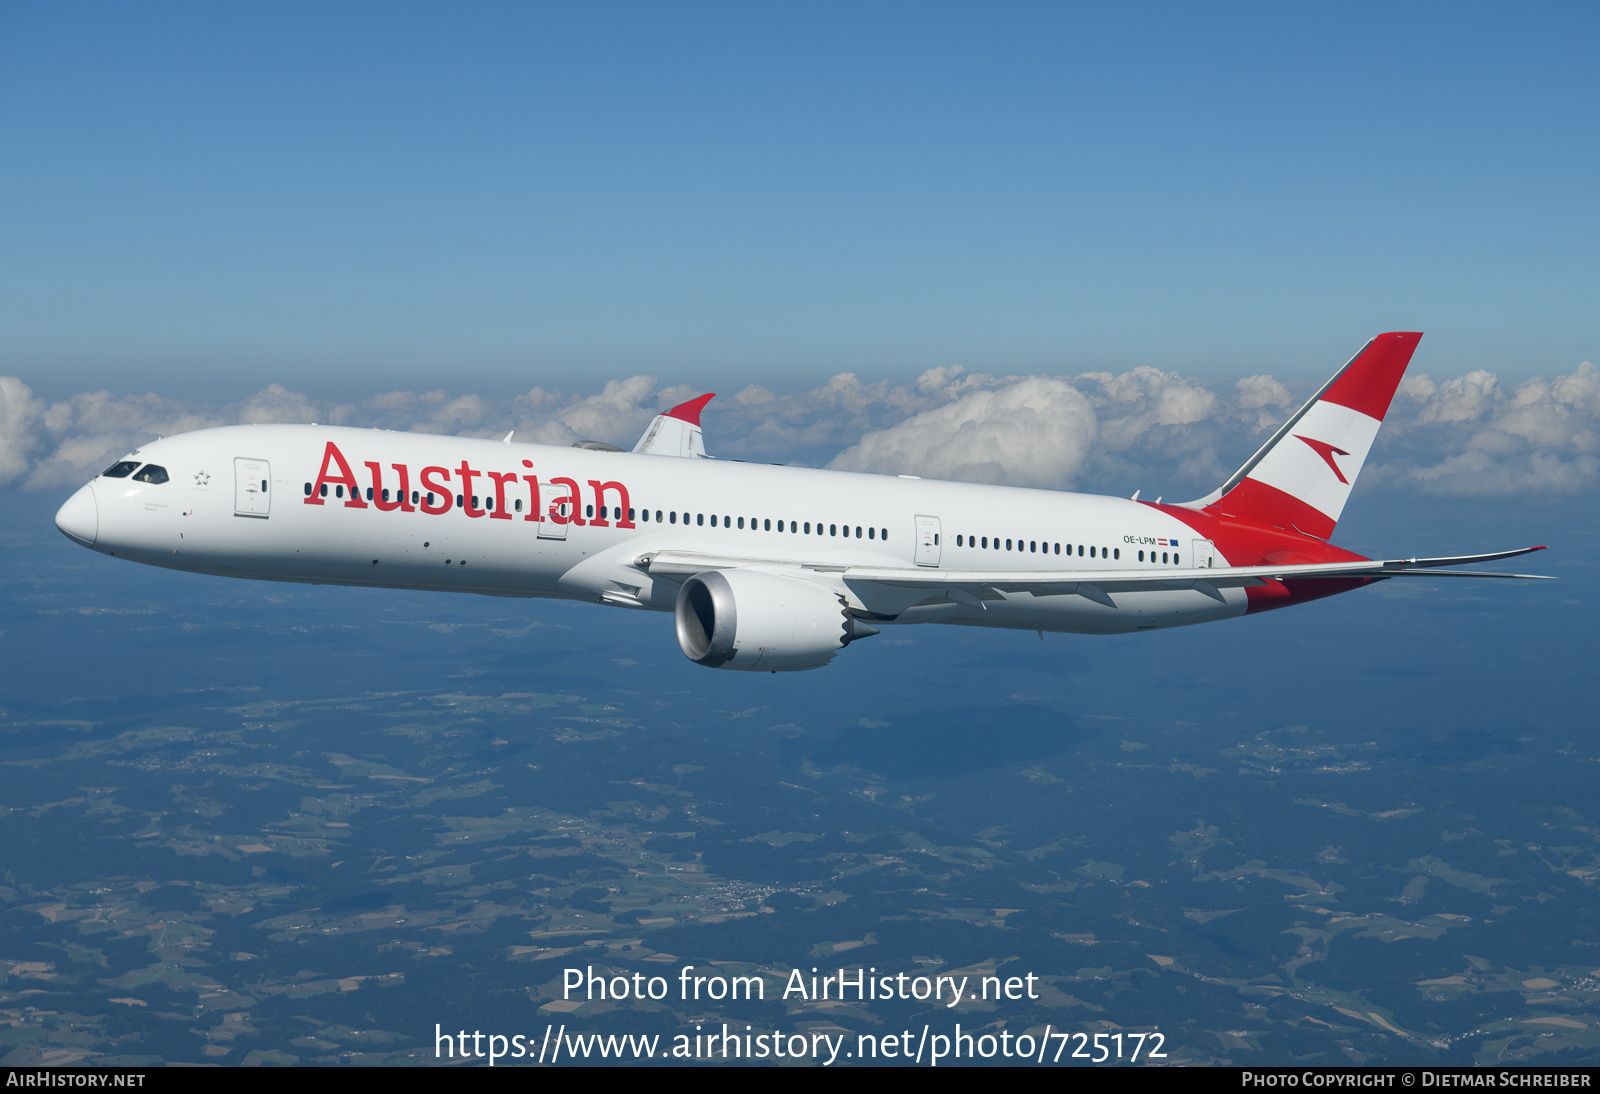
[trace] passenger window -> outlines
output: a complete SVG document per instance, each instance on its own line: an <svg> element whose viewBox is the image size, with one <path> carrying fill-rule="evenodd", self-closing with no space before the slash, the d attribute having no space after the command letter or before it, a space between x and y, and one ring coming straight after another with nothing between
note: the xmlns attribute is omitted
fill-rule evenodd
<svg viewBox="0 0 1600 1094"><path fill-rule="evenodd" d="M414 506L419 502L419 491L411 491L411 501ZM430 505L431 503L431 494L430 496Z"/></svg>
<svg viewBox="0 0 1600 1094"><path fill-rule="evenodd" d="M514 508L516 512L521 512L523 503L522 503L521 499L516 499L514 502Z"/></svg>
<svg viewBox="0 0 1600 1094"><path fill-rule="evenodd" d="M867 529L869 540L875 539L876 533L876 529L871 527Z"/></svg>
<svg viewBox="0 0 1600 1094"><path fill-rule="evenodd" d="M594 505L587 505L585 508L585 512L586 518L592 519L594 515ZM476 498L474 498L474 507L476 507Z"/></svg>
<svg viewBox="0 0 1600 1094"><path fill-rule="evenodd" d="M804 527L804 534L810 534L811 530L811 526L810 522L805 522Z"/></svg>
<svg viewBox="0 0 1600 1094"><path fill-rule="evenodd" d="M771 530L771 523L770 519L764 521L764 530L769 531ZM782 523L780 520L780 532L781 530Z"/></svg>
<svg viewBox="0 0 1600 1094"><path fill-rule="evenodd" d="M879 537L880 541L885 541L887 538L887 528L881 528Z"/></svg>
<svg viewBox="0 0 1600 1094"><path fill-rule="evenodd" d="M702 526L704 525L704 514L698 514L696 520L697 525Z"/></svg>
<svg viewBox="0 0 1600 1094"><path fill-rule="evenodd" d="M124 478L133 472L139 465L138 461L122 461L113 465L102 472L102 476L108 478Z"/></svg>
<svg viewBox="0 0 1600 1094"><path fill-rule="evenodd" d="M829 525L829 536L837 536L837 525Z"/></svg>
<svg viewBox="0 0 1600 1094"><path fill-rule="evenodd" d="M1138 551L1138 561L1142 562L1145 561L1144 556L1144 551Z"/></svg>
<svg viewBox="0 0 1600 1094"><path fill-rule="evenodd" d="M344 494L342 485L335 485L335 496L338 498L343 498Z"/></svg>
<svg viewBox="0 0 1600 1094"><path fill-rule="evenodd" d="M677 513L674 511L671 515L671 523L676 524L677 522Z"/></svg>
<svg viewBox="0 0 1600 1094"><path fill-rule="evenodd" d="M1120 549L1113 549L1113 558L1120 561Z"/></svg>
<svg viewBox="0 0 1600 1094"><path fill-rule="evenodd" d="M1029 545L1029 549L1030 553L1037 553L1037 545L1036 541L1030 541Z"/></svg>
<svg viewBox="0 0 1600 1094"><path fill-rule="evenodd" d="M328 493L328 488L326 483L322 483L319 488L319 495L324 498L326 498Z"/></svg>
<svg viewBox="0 0 1600 1094"><path fill-rule="evenodd" d="M662 519L662 511L655 511L655 521L659 523Z"/></svg>
<svg viewBox="0 0 1600 1094"><path fill-rule="evenodd" d="M374 491L372 487L368 487L366 491L366 499L369 501L373 500Z"/></svg>
<svg viewBox="0 0 1600 1094"><path fill-rule="evenodd" d="M134 480L152 484L161 484L170 480L165 468L152 464L148 464L133 476Z"/></svg>
<svg viewBox="0 0 1600 1094"><path fill-rule="evenodd" d="M1096 548L1092 546L1089 549L1089 557L1093 558L1096 557Z"/></svg>
<svg viewBox="0 0 1600 1094"><path fill-rule="evenodd" d="M1061 545L1057 542L1054 546L1054 552L1057 556L1061 554Z"/></svg>
<svg viewBox="0 0 1600 1094"><path fill-rule="evenodd" d="M304 484L304 493L306 497L310 497L313 493L312 484L308 482Z"/></svg>
<svg viewBox="0 0 1600 1094"><path fill-rule="evenodd" d="M1012 540L1008 538L1005 542L1005 547L1007 551L1012 550Z"/></svg>

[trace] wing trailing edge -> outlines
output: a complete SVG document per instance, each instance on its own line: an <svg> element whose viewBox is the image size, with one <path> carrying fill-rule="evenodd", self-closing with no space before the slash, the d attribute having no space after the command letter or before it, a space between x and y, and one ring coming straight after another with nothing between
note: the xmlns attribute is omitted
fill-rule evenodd
<svg viewBox="0 0 1600 1094"><path fill-rule="evenodd" d="M1547 575L1455 570L1443 567L1473 565L1527 554L1545 548L1533 547L1479 555L1266 566L1197 568L1058 571L987 571L919 569L891 567L848 567L840 574L846 582L868 581L905 587L987 587L1002 591L1026 591L1047 596L1052 589L1088 583L1103 591L1131 591L1193 588L1200 582L1214 589L1250 586L1285 580L1366 578L1377 579L1410 576L1449 576L1533 580L1551 580Z"/></svg>

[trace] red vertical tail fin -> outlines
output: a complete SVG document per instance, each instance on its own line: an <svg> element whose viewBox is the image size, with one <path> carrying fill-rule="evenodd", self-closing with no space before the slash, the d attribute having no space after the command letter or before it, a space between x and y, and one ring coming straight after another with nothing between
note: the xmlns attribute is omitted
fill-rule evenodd
<svg viewBox="0 0 1600 1094"><path fill-rule="evenodd" d="M1257 524L1296 530L1325 540L1331 535L1422 334L1414 332L1391 332L1373 338L1293 416L1217 491L1191 504Z"/></svg>

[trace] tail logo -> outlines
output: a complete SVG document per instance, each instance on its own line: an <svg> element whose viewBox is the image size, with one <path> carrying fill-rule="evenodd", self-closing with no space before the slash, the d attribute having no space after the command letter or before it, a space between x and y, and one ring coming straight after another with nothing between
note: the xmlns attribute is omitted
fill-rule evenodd
<svg viewBox="0 0 1600 1094"><path fill-rule="evenodd" d="M1333 471L1340 483L1349 485L1348 481L1343 473L1333 458L1334 454L1347 457L1350 453L1324 442L1296 434L1295 437L1308 445L1324 460Z"/></svg>

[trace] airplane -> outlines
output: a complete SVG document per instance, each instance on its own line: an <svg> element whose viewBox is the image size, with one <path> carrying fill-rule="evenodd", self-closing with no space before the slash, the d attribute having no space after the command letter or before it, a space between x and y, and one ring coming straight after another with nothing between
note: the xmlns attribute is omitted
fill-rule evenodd
<svg viewBox="0 0 1600 1094"><path fill-rule="evenodd" d="M1280 608L1401 577L1540 578L1533 575L1454 569L1543 550L1535 547L1456 557L1369 559L1328 542L1421 335L1394 331L1372 338L1219 488L1192 502L1164 503L1063 492L719 460L707 455L700 420L711 393L657 414L631 452L594 440L566 447L322 425L246 425L201 430L144 444L92 479L61 505L55 523L71 540L113 557L174 569L249 579L567 599L674 614L679 648L693 663L714 668L771 672L815 669L884 626L934 623L1088 634L1124 633L1209 622Z"/></svg>

